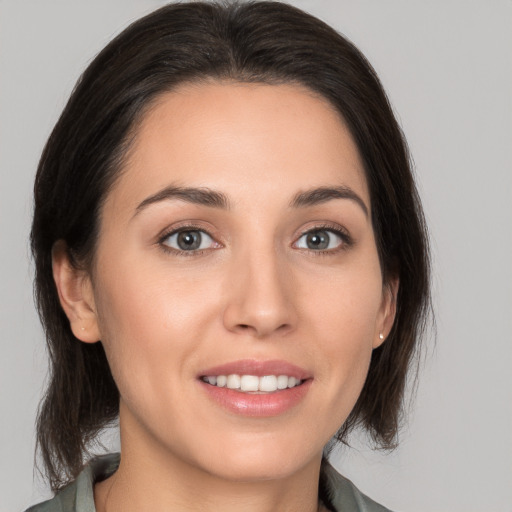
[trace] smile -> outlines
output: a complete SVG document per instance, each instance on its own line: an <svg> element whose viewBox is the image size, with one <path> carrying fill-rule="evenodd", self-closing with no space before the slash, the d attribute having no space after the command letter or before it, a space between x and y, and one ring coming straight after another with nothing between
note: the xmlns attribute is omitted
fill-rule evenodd
<svg viewBox="0 0 512 512"><path fill-rule="evenodd" d="M314 377L310 371L283 360L262 360L247 359L234 361L216 366L202 369L197 375L197 381L200 385L201 392L214 404L219 406L224 410L239 415L256 418L268 418L290 413L304 401L311 387Z"/></svg>
<svg viewBox="0 0 512 512"><path fill-rule="evenodd" d="M226 388L244 393L271 393L299 386L303 381L293 376L283 375L267 375L263 376L231 374L229 375L212 375L200 377L202 381L216 387L222 388Z"/></svg>

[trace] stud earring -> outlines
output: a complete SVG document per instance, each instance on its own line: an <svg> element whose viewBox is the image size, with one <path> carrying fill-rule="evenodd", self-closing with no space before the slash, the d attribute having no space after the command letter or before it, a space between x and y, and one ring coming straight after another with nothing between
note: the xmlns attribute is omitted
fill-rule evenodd
<svg viewBox="0 0 512 512"><path fill-rule="evenodd" d="M384 340L384 336L381 332L379 335L380 340Z"/></svg>
<svg viewBox="0 0 512 512"><path fill-rule="evenodd" d="M85 327L81 327L81 330L84 331L85 329Z"/></svg>

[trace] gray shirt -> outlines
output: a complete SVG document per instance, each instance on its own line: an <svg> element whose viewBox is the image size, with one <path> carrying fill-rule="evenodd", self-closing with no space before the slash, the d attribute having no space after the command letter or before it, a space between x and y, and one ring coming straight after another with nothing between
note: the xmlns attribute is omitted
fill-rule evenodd
<svg viewBox="0 0 512 512"><path fill-rule="evenodd" d="M106 478L115 472L118 467L120 459L119 454L110 454L92 459L85 467L76 480L58 493L54 498L29 508L26 512L96 512L94 501L93 487L96 482ZM390 512L388 509L378 504L360 492L351 481L342 476L328 463L324 461L322 465L322 474L332 506L336 512Z"/></svg>

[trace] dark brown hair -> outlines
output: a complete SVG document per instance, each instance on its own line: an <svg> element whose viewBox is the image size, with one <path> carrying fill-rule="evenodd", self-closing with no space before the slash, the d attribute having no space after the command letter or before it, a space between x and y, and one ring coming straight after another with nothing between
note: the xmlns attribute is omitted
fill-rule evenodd
<svg viewBox="0 0 512 512"><path fill-rule="evenodd" d="M292 6L277 2L218 3L193 2L168 5L135 22L104 48L83 73L49 139L40 160L34 187L35 203L31 240L35 266L35 297L46 334L50 360L49 384L38 414L38 445L52 488L56 491L80 472L88 447L100 431L118 416L119 395L101 344L80 343L72 334L68 320L61 308L52 274L52 248L57 240L65 240L73 263L88 266L93 259L102 202L122 170L123 158L145 110L157 96L185 82L214 79L273 84L298 82L328 100L344 118L362 157L370 192L372 220L385 283L392 276L400 277L395 324L386 342L373 352L368 377L354 409L337 435L342 442L356 425L366 429L379 447L390 448L395 444L401 416L406 379L429 308L429 252L424 218L413 179L407 145L376 74L363 55L353 45L326 24Z"/></svg>

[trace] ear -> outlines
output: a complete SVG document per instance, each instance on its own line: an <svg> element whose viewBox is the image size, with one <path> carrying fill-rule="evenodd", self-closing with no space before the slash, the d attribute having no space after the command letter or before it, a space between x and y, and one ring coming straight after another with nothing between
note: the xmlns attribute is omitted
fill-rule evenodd
<svg viewBox="0 0 512 512"><path fill-rule="evenodd" d="M396 314L396 301L399 285L399 278L392 278L383 285L382 301L376 324L377 329L374 338L373 349L379 347L385 340L389 334L392 328Z"/></svg>
<svg viewBox="0 0 512 512"><path fill-rule="evenodd" d="M67 244L62 240L58 240L52 248L52 267L54 279L57 289L61 306L69 320L71 329L76 338L87 343L94 343L100 340L100 336L91 280L87 272L78 269L71 263Z"/></svg>

